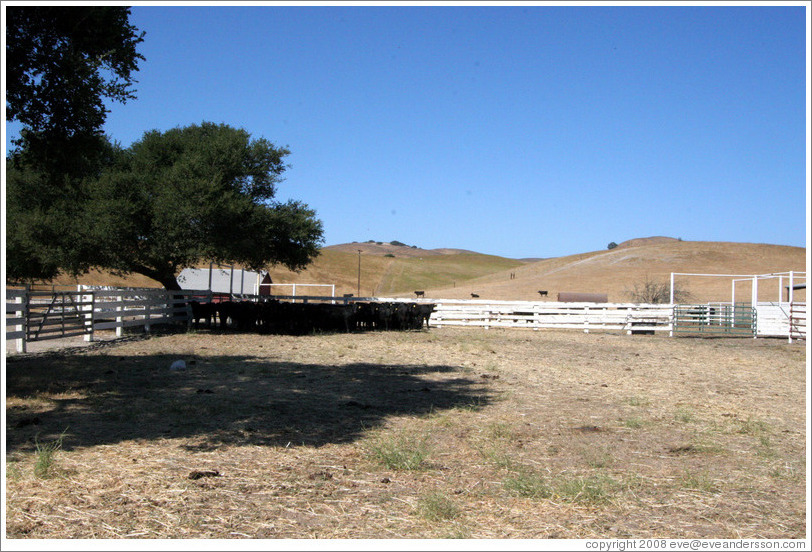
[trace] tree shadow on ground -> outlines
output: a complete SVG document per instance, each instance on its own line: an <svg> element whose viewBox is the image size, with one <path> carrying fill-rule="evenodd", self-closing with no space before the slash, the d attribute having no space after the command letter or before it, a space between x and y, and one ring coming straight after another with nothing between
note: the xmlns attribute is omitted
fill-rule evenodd
<svg viewBox="0 0 812 552"><path fill-rule="evenodd" d="M208 450L229 445L290 446L319 446L356 441L367 430L381 425L388 417L401 415L418 416L457 407L481 407L492 400L487 383L458 367L443 365L385 365L361 363L333 365L278 362L252 356L217 356L190 360L185 370L169 370L177 355L118 356L112 351L109 355L52 354L34 358L17 358L7 363L7 451L31 451L40 443L55 439L64 432L63 449L116 443L129 440L187 439L183 446L195 450Z"/></svg>

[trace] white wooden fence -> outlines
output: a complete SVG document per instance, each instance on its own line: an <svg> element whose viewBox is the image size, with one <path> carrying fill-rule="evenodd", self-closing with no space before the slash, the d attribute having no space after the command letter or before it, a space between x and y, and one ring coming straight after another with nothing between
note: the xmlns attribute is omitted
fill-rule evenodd
<svg viewBox="0 0 812 552"><path fill-rule="evenodd" d="M664 304L529 302L470 300L420 300L437 304L436 310L431 317L431 324L436 327L448 326L497 327L536 329L546 328L575 329L587 332L591 330L622 330L631 333L672 332L673 326L674 305ZM806 302L781 303L757 303L756 308L756 337L784 337L790 339L807 339L807 314Z"/></svg>
<svg viewBox="0 0 812 552"><path fill-rule="evenodd" d="M117 336L121 336L124 328L141 326L148 332L152 324L186 322L191 318L188 303L193 297L205 302L211 297L207 291L177 291L134 289L86 289L76 292L38 292L6 289L6 339L16 341L17 352L25 352L27 341L61 338L73 335L84 335L86 340L93 340L94 331L115 329ZM401 299L305 296L285 297L275 296L279 299L353 302L358 301L404 301L436 304L436 309L429 320L433 327L456 326L490 328L520 328L537 330L544 328L573 329L588 332L592 330L620 330L631 334L673 331L674 306L666 304L596 303L422 299ZM806 303L757 304L757 337L778 336L792 339L806 339Z"/></svg>
<svg viewBox="0 0 812 552"><path fill-rule="evenodd" d="M790 335L791 321L791 303L785 302L761 302L756 305L757 327L757 337L786 337Z"/></svg>
<svg viewBox="0 0 812 552"><path fill-rule="evenodd" d="M95 332L103 330L115 330L117 338L122 335L124 328L142 326L147 333L152 325L166 323L188 323L191 317L188 304L192 297L199 297L204 301L210 297L207 292L181 291L169 291L157 289L86 289L70 292L31 291L24 289L6 289L6 339L16 341L15 350L24 353L28 342L62 338L83 335L87 341L93 341Z"/></svg>
<svg viewBox="0 0 812 552"><path fill-rule="evenodd" d="M537 330L543 328L576 329L586 332L592 330L623 330L629 333L671 331L672 306L659 304L538 302L451 300L424 300L436 304L436 309L431 318L431 325L436 327L455 326L523 328Z"/></svg>

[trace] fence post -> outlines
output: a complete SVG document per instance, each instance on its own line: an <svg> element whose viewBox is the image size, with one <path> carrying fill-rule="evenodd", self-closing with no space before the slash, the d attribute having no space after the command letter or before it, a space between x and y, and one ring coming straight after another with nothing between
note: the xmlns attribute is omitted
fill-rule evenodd
<svg viewBox="0 0 812 552"><path fill-rule="evenodd" d="M150 330L150 306L151 300L148 295L145 300L144 328L144 332L149 334Z"/></svg>
<svg viewBox="0 0 812 552"><path fill-rule="evenodd" d="M588 334L589 332L589 307L585 305L584 310L584 333Z"/></svg>
<svg viewBox="0 0 812 552"><path fill-rule="evenodd" d="M15 331L20 332L23 334L20 338L16 339L16 352L21 353L27 353L27 339L28 311L28 290L26 289L21 296L19 296L15 299L15 303L21 304L21 310L15 312L15 316L22 319L22 324L15 325Z"/></svg>
<svg viewBox="0 0 812 552"><path fill-rule="evenodd" d="M193 313L191 303L193 299L193 295L190 293L185 299L185 308L187 319L187 331L191 330L193 326Z"/></svg>
<svg viewBox="0 0 812 552"><path fill-rule="evenodd" d="M94 338L94 322L95 300L95 292L91 291L90 295L90 299L89 312L85 314L85 321L86 333L83 339L87 342L92 342ZM81 296L81 300L84 304L84 296L85 295ZM89 328L89 331L86 330Z"/></svg>
<svg viewBox="0 0 812 552"><path fill-rule="evenodd" d="M122 314L117 314L116 319L116 338L122 337L123 333L123 318ZM118 304L116 308L116 313L123 313L124 308L123 305L123 297L124 296L120 295L115 297Z"/></svg>

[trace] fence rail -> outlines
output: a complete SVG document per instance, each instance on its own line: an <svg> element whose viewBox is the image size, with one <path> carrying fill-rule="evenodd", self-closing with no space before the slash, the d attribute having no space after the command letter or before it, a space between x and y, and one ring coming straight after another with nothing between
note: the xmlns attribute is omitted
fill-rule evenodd
<svg viewBox="0 0 812 552"><path fill-rule="evenodd" d="M33 291L22 289L6 289L6 340L15 340L17 352L26 352L26 343L69 337L84 336L86 340L93 341L95 331L114 330L119 338L125 328L142 327L149 332L152 325L170 323L188 323L191 317L188 304L191 299L210 300L211 296L208 292L182 291L171 291L152 289L84 289L78 291Z"/></svg>
<svg viewBox="0 0 812 552"><path fill-rule="evenodd" d="M539 301L507 301L420 299L337 296L298 296L258 296L233 298L256 300L276 299L285 301L346 303L370 301L433 303L436 307L429 321L433 327L453 326L491 328L557 329L594 330L621 330L629 334L667 332L673 335L686 327L680 327L676 311L684 307L706 313L702 323L724 323L723 318L735 318L732 328L748 325L735 312L746 312L738 307L729 312L730 316L716 313L728 312L722 304L699 306L621 303L570 303ZM189 323L191 319L190 301L212 301L212 292L191 290L173 291L150 289L84 289L73 292L6 289L6 339L16 341L17 352L25 352L27 342L81 335L87 340L93 340L95 331L114 330L119 337L125 328L142 327L148 332L152 324ZM755 336L780 336L795 339L806 339L807 318L806 303L760 304L748 310L749 329L739 333L755 332Z"/></svg>
<svg viewBox="0 0 812 552"><path fill-rule="evenodd" d="M610 303L517 302L505 301L452 301L431 299L437 308L431 317L431 324L436 327L457 326L522 328L538 330L544 328L576 329L588 332L592 330L623 330L630 334L670 331L672 310L670 305Z"/></svg>

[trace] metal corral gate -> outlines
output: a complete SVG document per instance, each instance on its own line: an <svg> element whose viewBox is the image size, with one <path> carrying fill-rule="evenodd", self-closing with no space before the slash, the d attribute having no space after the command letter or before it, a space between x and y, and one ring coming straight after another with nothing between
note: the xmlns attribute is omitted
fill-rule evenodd
<svg viewBox="0 0 812 552"><path fill-rule="evenodd" d="M60 292L50 293L29 293L26 330L26 341L35 341L88 334L92 332L92 320L83 313L93 310L94 296L75 292Z"/></svg>
<svg viewBox="0 0 812 552"><path fill-rule="evenodd" d="M95 331L114 329L118 337L126 327L142 327L148 332L152 324L187 322L191 319L190 300L200 296L202 300L211 301L211 292L169 291L160 289L106 290L84 290L75 292L33 291L22 289L6 289L6 340L16 340L16 352L26 352L26 342L31 342L83 335L88 342L93 340Z"/></svg>
<svg viewBox="0 0 812 552"><path fill-rule="evenodd" d="M735 336L746 336L755 337L757 329L756 309L749 304L738 303L733 305L678 305L674 306L673 323L673 335Z"/></svg>

